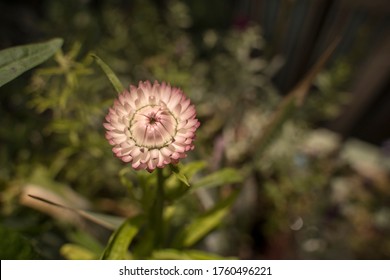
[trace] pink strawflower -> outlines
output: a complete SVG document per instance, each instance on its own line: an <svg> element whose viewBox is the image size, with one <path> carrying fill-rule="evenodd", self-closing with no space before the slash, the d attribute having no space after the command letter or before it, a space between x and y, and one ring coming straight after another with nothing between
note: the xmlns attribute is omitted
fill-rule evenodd
<svg viewBox="0 0 390 280"><path fill-rule="evenodd" d="M196 113L195 108L181 90L163 82L160 85L156 80L153 85L149 81L139 82L138 87L130 85L130 91L126 90L120 94L109 111L106 117L107 122L103 124L106 129L106 137L110 144L114 146L112 150L116 156L125 162L131 163L132 167L137 170L145 169L151 172L157 168L162 168L166 165L172 163L177 163L181 158L185 158L187 151L194 149L194 144L195 132L200 124L196 117Z"/></svg>

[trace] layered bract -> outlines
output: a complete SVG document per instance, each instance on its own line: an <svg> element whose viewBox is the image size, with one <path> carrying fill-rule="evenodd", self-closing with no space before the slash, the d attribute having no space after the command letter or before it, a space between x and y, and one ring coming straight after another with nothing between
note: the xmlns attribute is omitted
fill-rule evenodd
<svg viewBox="0 0 390 280"><path fill-rule="evenodd" d="M194 149L195 132L200 124L196 117L196 111L194 106L179 88L173 87L163 82L160 85L156 80L152 85L149 81L139 82L138 88L131 85L129 91L127 90L120 94L109 111L106 117L106 122L103 124L106 129L106 137L110 144L114 146L112 150L116 156L125 162L131 163L132 167L137 170L145 169L150 172L157 168L162 168L166 165L172 163L177 163L181 158L185 158L188 151Z"/></svg>

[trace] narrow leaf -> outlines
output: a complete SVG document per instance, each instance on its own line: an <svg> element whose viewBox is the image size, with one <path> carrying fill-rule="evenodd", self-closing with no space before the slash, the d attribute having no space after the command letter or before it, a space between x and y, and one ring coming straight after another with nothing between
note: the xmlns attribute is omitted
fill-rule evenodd
<svg viewBox="0 0 390 280"><path fill-rule="evenodd" d="M117 229L123 222L125 219L122 217L98 213L90 211L82 210L78 210L77 212L83 217L85 218L108 229L113 230Z"/></svg>
<svg viewBox="0 0 390 280"><path fill-rule="evenodd" d="M65 257L66 259L71 260L93 260L97 259L97 257L93 252L86 248L75 244L70 244L70 243L62 246L60 250L61 255Z"/></svg>
<svg viewBox="0 0 390 280"><path fill-rule="evenodd" d="M0 51L0 87L19 76L23 73L32 68L42 63L52 56L61 47L63 43L63 39L58 38L42 43L31 44L19 46L14 47L5 49Z"/></svg>
<svg viewBox="0 0 390 280"><path fill-rule="evenodd" d="M206 167L207 165L205 161L192 161L183 165L182 165L181 169L188 179L191 180L194 175L198 172Z"/></svg>
<svg viewBox="0 0 390 280"><path fill-rule="evenodd" d="M187 254L190 258L190 259L197 260L233 260L238 258L232 257L223 257L219 255L206 252L198 250L183 250L183 253Z"/></svg>
<svg viewBox="0 0 390 280"><path fill-rule="evenodd" d="M198 250L184 250L166 249L162 249L153 252L151 259L156 260L214 260L233 259L231 258L225 258L221 256L214 254Z"/></svg>
<svg viewBox="0 0 390 280"><path fill-rule="evenodd" d="M99 65L110 81L114 88L117 92L118 94L123 92L125 90L122 84L119 79L110 67L99 57L95 54L91 54L91 55L95 60L98 65Z"/></svg>
<svg viewBox="0 0 390 280"><path fill-rule="evenodd" d="M190 185L190 184L186 176L182 170L182 168L178 165L170 165L172 171L177 179L184 183L185 185L189 187Z"/></svg>
<svg viewBox="0 0 390 280"><path fill-rule="evenodd" d="M187 177L182 173L179 173L173 172L177 179L184 183L185 185L189 187L190 186L190 182L189 184Z"/></svg>
<svg viewBox="0 0 390 280"><path fill-rule="evenodd" d="M93 232L90 233L84 229L79 229L81 230L75 230L66 235L70 243L69 244L79 245L88 250L96 256L95 260L96 259L98 259L104 249L105 245L102 244L97 238L98 237L92 236Z"/></svg>
<svg viewBox="0 0 390 280"><path fill-rule="evenodd" d="M124 218L120 217L97 213L90 211L78 209L62 205L44 198L37 196L29 194L28 196L32 198L51 205L57 207L74 212L78 214L84 218L96 223L108 229L114 230L118 228L123 222Z"/></svg>
<svg viewBox="0 0 390 280"><path fill-rule="evenodd" d="M127 219L111 236L108 244L102 255L102 259L106 260L108 259L115 260L119 260L128 259L130 254L129 255L128 249L133 239L139 230L143 220L141 216L131 218Z"/></svg>
<svg viewBox="0 0 390 280"><path fill-rule="evenodd" d="M200 188L210 188L219 186L227 184L237 183L242 181L242 177L240 173L236 170L232 168L225 168L220 170L202 178L194 183L192 188L191 191L194 191Z"/></svg>
<svg viewBox="0 0 390 280"><path fill-rule="evenodd" d="M179 234L177 243L177 247L190 247L194 245L202 239L209 233L221 224L222 221L230 211L230 207L234 202L238 192L231 193L231 195L211 209L204 214L195 219Z"/></svg>

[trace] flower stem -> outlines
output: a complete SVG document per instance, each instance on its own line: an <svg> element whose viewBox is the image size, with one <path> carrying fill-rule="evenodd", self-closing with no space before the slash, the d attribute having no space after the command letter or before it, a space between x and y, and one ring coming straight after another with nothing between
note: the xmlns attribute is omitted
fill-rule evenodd
<svg viewBox="0 0 390 280"><path fill-rule="evenodd" d="M164 212L164 186L165 178L163 174L163 169L159 168L157 170L157 187L154 207L152 215L153 215L153 219L154 223L152 226L154 228L155 240L155 248L159 248L163 245L164 235L163 210Z"/></svg>

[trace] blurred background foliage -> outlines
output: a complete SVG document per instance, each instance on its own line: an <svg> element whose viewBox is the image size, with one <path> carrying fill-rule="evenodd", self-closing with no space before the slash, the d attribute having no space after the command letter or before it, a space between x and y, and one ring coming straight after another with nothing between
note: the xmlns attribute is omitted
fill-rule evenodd
<svg viewBox="0 0 390 280"><path fill-rule="evenodd" d="M167 81L182 88L196 105L201 126L197 133L196 148L184 162L193 164L188 168L193 188L199 187L191 196L179 201L175 217L166 217L177 230L235 190L240 190L237 199L217 229L192 246L206 252L245 259L369 259L390 258L390 190L388 146L384 132L389 129L378 125L374 144L385 143L382 148L351 137L359 135L359 122L364 114L343 117L344 112L362 106L353 94L356 88L362 57L370 64L381 49L369 52L366 41L373 36L368 15L355 10L334 56L315 80L303 105L291 113L263 153L256 154L257 146L253 145L262 134L273 113L292 87L301 79L336 34L340 36L333 24L343 14L355 8L348 6L349 1L318 1L314 4L307 1L153 1L149 0L119 1L98 0L36 1L1 1L0 48L58 37L64 38L64 47L49 61L0 88L1 144L0 149L1 257L15 259L44 258L86 259L99 257L112 231L76 213L41 203L28 198L26 194L33 193L71 207L124 217L134 216L139 210L136 200L145 190L136 186L147 181L147 174L134 172L112 156L111 148L105 139L102 121L116 93L89 53L95 53L109 64L125 85L143 80ZM332 15L324 19L321 31L309 29L306 21L326 12ZM388 68L381 67L378 76L388 77ZM365 84L369 91L376 86L371 78ZM376 23L385 31L389 27L378 18ZM357 92L367 103L377 104L363 95ZM296 32L303 27L308 28L303 35ZM190 258L188 251L182 258ZM242 157L248 153L256 156ZM299 21L303 14L308 17Z"/></svg>

